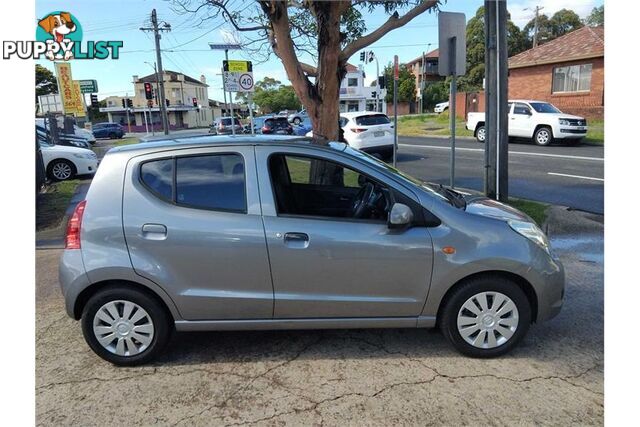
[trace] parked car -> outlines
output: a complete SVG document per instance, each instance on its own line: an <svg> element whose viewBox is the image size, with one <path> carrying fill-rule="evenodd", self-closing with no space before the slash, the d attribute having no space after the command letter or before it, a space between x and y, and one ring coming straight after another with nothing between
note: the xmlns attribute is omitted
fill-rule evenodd
<svg viewBox="0 0 640 427"><path fill-rule="evenodd" d="M122 138L125 133L124 129L121 125L117 123L107 122L99 123L92 125L93 133L96 138L107 138L111 139Z"/></svg>
<svg viewBox="0 0 640 427"><path fill-rule="evenodd" d="M308 119L308 114L305 109L303 109L298 112L292 114L288 116L288 121L296 125L300 125L303 121L304 119Z"/></svg>
<svg viewBox="0 0 640 427"><path fill-rule="evenodd" d="M92 132L85 129L81 128L74 124L73 126L74 130L74 136L85 139L91 145L95 144L96 139ZM43 128L47 127L48 123L46 118L36 118L35 120L37 125ZM61 128L60 133L63 133ZM58 128L60 125L58 122Z"/></svg>
<svg viewBox="0 0 640 427"><path fill-rule="evenodd" d="M559 313L564 299L564 272L544 233L528 216L511 207L484 197L467 195L442 186L419 181L344 143L313 144L306 138L260 135L253 137L174 138L165 141L114 148L106 154L84 200L78 204L70 220L58 271L68 316L81 321L83 334L90 348L104 359L120 366L146 363L162 352L173 330L184 331L269 329L440 327L448 341L464 354L476 357L496 357L510 351L525 335L531 323L546 321Z"/></svg>
<svg viewBox="0 0 640 427"><path fill-rule="evenodd" d="M43 163L47 176L53 180L62 181L71 179L78 175L91 175L95 173L98 166L98 162L96 154L89 149L70 146L52 145L42 134L36 133L36 137L39 145Z"/></svg>
<svg viewBox="0 0 640 427"><path fill-rule="evenodd" d="M89 149L91 145L85 138L74 135L62 133L61 129L58 134L58 139L56 145L74 147ZM36 124L36 134L47 140L51 141L51 134L49 130L42 126Z"/></svg>
<svg viewBox="0 0 640 427"><path fill-rule="evenodd" d="M348 112L340 114L340 124L344 132L344 137L348 144L352 147L371 154L378 154L385 158L390 158L393 152L394 138L394 132L393 125L390 120L385 114L374 112Z"/></svg>
<svg viewBox="0 0 640 427"><path fill-rule="evenodd" d="M261 131L262 134L274 134L293 135L293 127L288 121L286 117L280 117L276 116L274 117L270 117L265 119L262 126Z"/></svg>
<svg viewBox="0 0 640 427"><path fill-rule="evenodd" d="M449 109L449 102L447 101L445 102L439 103L435 105L434 110L435 113L441 113Z"/></svg>
<svg viewBox="0 0 640 427"><path fill-rule="evenodd" d="M313 127L311 121L309 117L305 117L299 125L293 125L293 134L300 136L303 136L312 131Z"/></svg>
<svg viewBox="0 0 640 427"><path fill-rule="evenodd" d="M233 118L234 129L232 129L232 117L221 117L211 125L209 133L214 133L219 135L223 135L232 134L235 129L235 134L239 134L243 133L243 126L241 122L238 118Z"/></svg>
<svg viewBox="0 0 640 427"><path fill-rule="evenodd" d="M508 104L508 136L531 139L537 145L546 146L555 141L561 141L572 144L579 143L586 135L588 128L586 119L582 117L563 113L553 105L544 101L524 100L510 100ZM485 112L468 113L466 128L473 131L477 141L483 143L486 139L485 116Z"/></svg>

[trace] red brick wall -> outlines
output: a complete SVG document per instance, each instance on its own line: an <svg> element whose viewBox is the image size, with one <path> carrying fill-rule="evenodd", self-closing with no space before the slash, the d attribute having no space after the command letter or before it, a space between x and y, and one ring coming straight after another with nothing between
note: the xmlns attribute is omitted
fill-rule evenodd
<svg viewBox="0 0 640 427"><path fill-rule="evenodd" d="M550 102L566 113L580 115L590 118L603 118L604 110L604 57L583 60L521 68L511 69L509 76L509 99L532 99ZM552 94L552 76L553 68L559 66L582 64L592 63L591 87L589 92L568 94Z"/></svg>
<svg viewBox="0 0 640 427"><path fill-rule="evenodd" d="M398 102L397 107L398 115L401 116L401 115L416 114L416 112L412 112L411 109L411 103L407 102ZM393 103L388 101L387 106L387 115L391 117L394 113L393 107Z"/></svg>

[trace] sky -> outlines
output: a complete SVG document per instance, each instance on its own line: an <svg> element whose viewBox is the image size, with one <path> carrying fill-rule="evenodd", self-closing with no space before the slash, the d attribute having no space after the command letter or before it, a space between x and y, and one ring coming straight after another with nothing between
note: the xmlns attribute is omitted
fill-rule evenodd
<svg viewBox="0 0 640 427"><path fill-rule="evenodd" d="M172 31L162 34L161 47L164 51L162 59L164 69L181 72L197 79L204 74L209 85L209 98L219 100L223 99L220 71L225 52L209 50L208 42L226 42L231 36L232 27L220 17L202 24L191 14L181 14L172 9L172 2L165 0L36 0L36 26L38 20L52 11L70 11L80 22L83 29L83 42L89 40L122 40L124 43L119 60L72 60L72 71L74 80L93 79L98 81L100 99L110 95L122 96L133 93L132 75L144 76L153 72L153 64L156 59L152 34L138 29L150 26L150 13L154 7L157 11L159 20L171 24ZM437 13L424 13L406 25L389 33L367 49L373 50L378 58L381 72L384 65L393 61L393 56L398 54L400 63L407 62L438 47ZM537 5L544 7L542 12L550 16L558 10L565 8L573 10L582 18L586 17L593 8L602 4L603 0L509 0L507 4L513 21L522 28L533 16L532 9ZM273 55L265 63L258 63L244 52L230 52L230 59L254 60L254 78L257 82L267 75L288 84L285 71L279 59ZM474 16L478 8L483 4L483 0L449 0L440 7L442 11L463 12L468 20ZM389 17L379 9L365 17L368 32L376 28ZM250 11L253 2L249 0L231 0L232 9L240 11ZM364 66L368 81L373 80L376 73L375 62ZM42 58L38 63L53 70L53 63ZM349 60L354 65L359 64L359 53ZM304 60L311 63L308 56Z"/></svg>

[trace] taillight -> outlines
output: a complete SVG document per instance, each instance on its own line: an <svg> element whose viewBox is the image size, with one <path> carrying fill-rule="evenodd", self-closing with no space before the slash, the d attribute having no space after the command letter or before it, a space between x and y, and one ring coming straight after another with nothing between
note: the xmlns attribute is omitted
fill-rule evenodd
<svg viewBox="0 0 640 427"><path fill-rule="evenodd" d="M262 128L262 132L267 133L271 130L271 128L267 126L263 126Z"/></svg>
<svg viewBox="0 0 640 427"><path fill-rule="evenodd" d="M359 133L363 132L367 130L366 128L351 128L350 130L355 133Z"/></svg>
<svg viewBox="0 0 640 427"><path fill-rule="evenodd" d="M83 215L85 208L86 200L82 200L76 207L71 217L68 222L67 227L65 242L65 249L81 249L80 237L81 239L80 233Z"/></svg>

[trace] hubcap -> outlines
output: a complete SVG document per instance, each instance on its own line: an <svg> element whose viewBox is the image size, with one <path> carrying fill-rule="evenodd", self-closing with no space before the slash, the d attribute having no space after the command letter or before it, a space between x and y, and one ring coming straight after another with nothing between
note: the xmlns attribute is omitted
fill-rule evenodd
<svg viewBox="0 0 640 427"><path fill-rule="evenodd" d="M485 132L486 132L484 128L482 128L478 130L477 135L478 140L483 141L485 140Z"/></svg>
<svg viewBox="0 0 640 427"><path fill-rule="evenodd" d="M459 311L457 319L457 327L461 337L468 343L475 347L485 349L495 348L504 344L513 336L517 328L519 319L516 305L510 298L500 292L481 292L471 297L464 303Z"/></svg>
<svg viewBox="0 0 640 427"><path fill-rule="evenodd" d="M538 132L537 139L538 143L542 144L546 144L548 142L549 138L549 133L545 130L543 130Z"/></svg>
<svg viewBox="0 0 640 427"><path fill-rule="evenodd" d="M93 322L93 331L96 338L101 345L110 352L119 356L133 356L146 350L153 340L154 332L154 327L150 316L143 308L133 302L121 300L107 302L96 312Z"/></svg>
<svg viewBox="0 0 640 427"><path fill-rule="evenodd" d="M52 169L53 174L55 178L61 180L68 179L71 175L71 168L68 164L60 162L55 164Z"/></svg>

